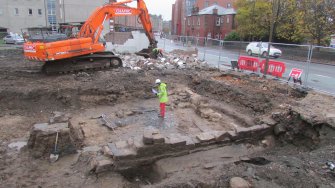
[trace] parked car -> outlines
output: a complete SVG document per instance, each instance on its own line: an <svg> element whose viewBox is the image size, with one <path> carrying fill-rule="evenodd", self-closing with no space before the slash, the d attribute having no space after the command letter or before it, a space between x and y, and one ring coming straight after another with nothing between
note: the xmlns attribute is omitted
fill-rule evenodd
<svg viewBox="0 0 335 188"><path fill-rule="evenodd" d="M7 36L3 38L4 42L7 44L11 43L12 44L23 44L24 42L23 36L22 38L20 35L7 35Z"/></svg>
<svg viewBox="0 0 335 188"><path fill-rule="evenodd" d="M269 44L265 42L250 42L246 48L246 51L248 55L252 56L253 54L260 55L263 57L265 57L267 56L268 46ZM276 48L271 45L270 47L269 56L276 58L280 57L282 55L282 51Z"/></svg>

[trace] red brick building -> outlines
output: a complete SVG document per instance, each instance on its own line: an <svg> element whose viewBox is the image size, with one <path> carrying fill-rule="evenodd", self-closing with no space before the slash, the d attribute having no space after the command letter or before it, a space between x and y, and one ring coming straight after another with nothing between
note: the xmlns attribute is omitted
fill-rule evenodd
<svg viewBox="0 0 335 188"><path fill-rule="evenodd" d="M194 9L200 10L204 9L213 5L219 5L220 7L227 8L232 8L235 0L176 0L172 7L171 33L174 35L187 35L187 28L188 30L187 21L187 17L191 15Z"/></svg>
<svg viewBox="0 0 335 188"><path fill-rule="evenodd" d="M185 30L185 22L186 18L185 11L185 0L177 0L174 2L176 3L172 5L172 16L171 33L174 35L183 35Z"/></svg>
<svg viewBox="0 0 335 188"><path fill-rule="evenodd" d="M233 8L233 4L235 0L197 0L194 6L194 7L198 7L200 10L208 7L214 5L218 5L225 8Z"/></svg>
<svg viewBox="0 0 335 188"><path fill-rule="evenodd" d="M218 5L212 5L212 6L199 10L198 8L194 8L193 14L187 17L186 34L188 36L205 37L214 39L218 39L222 40L228 34L235 29L235 19L236 11L232 8L225 8Z"/></svg>

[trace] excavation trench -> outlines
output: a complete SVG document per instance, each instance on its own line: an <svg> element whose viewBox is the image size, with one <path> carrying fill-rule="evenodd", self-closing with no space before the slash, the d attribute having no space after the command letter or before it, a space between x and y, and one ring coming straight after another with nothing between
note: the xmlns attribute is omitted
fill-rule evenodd
<svg viewBox="0 0 335 188"><path fill-rule="evenodd" d="M87 178L113 173L121 174L127 185L185 187L213 187L228 186L229 178L250 171L245 177L257 177L260 181L271 182L276 177L267 177L266 169L277 166L276 154L285 153L279 148L294 147L308 151L317 151L324 135L319 132L332 125L322 119L320 114L306 113L300 107L308 108L314 104L305 103L310 95L297 89L275 81L236 73L221 73L210 70L163 70L137 71L125 69L114 71L100 71L93 73L80 73L57 76L49 76L25 73L24 78L20 78L15 72L0 76L8 82L2 83L0 92L1 106L0 117L4 125L0 129L5 132L0 139L10 142L13 138L21 139L30 132L25 138L28 143L26 150L21 151L34 161L46 161L54 147L56 133L59 133L58 149L60 153L60 159L56 164L62 164L68 157L77 156L73 163L59 166L59 168L69 168L77 173L83 174ZM162 120L158 117L159 111L157 98L150 92L156 77L168 84L169 100L166 119ZM279 178L286 178L278 171ZM207 182L199 176L211 179ZM290 179L293 185L297 185L295 181ZM15 126L16 132L9 128ZM13 162L10 166L16 167ZM43 167L49 168L50 164Z"/></svg>
<svg viewBox="0 0 335 188"><path fill-rule="evenodd" d="M144 186L149 185L181 187L185 187L185 182L181 181L171 182L190 170L195 171L199 171L203 173L209 170L214 171L219 171L228 166L247 166L258 169L267 168L274 163L278 163L277 159L273 159L273 156L268 156L271 160L267 159L264 153L271 153L273 149L275 152L279 148L284 148L288 145L294 145L298 150L303 151L312 152L318 149L321 142L332 140L334 137L334 131L330 129L328 124L318 125L314 126L300 118L299 115L291 111L288 111L279 115L274 115L278 121L276 125L285 127L281 132L274 131L259 135L252 138L229 142L218 142L184 153L176 153L169 156L154 158L148 158L148 160L143 160L139 163L134 163L134 166L130 166L126 169L116 170L120 174L133 185L140 185ZM191 182L193 186L206 187L228 186L226 182L222 182L222 177L218 177L209 183L204 180L195 181ZM289 113L292 117L287 119ZM288 162L284 160L284 165Z"/></svg>

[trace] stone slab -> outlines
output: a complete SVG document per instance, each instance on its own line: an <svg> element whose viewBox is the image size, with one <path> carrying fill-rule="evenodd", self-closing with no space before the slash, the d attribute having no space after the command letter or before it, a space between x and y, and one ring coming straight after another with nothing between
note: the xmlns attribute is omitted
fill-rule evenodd
<svg viewBox="0 0 335 188"><path fill-rule="evenodd" d="M215 137L212 133L208 132L203 132L205 133L201 133L197 135L196 136L196 137L200 142L201 143L214 141L215 139Z"/></svg>
<svg viewBox="0 0 335 188"><path fill-rule="evenodd" d="M166 139L166 144L168 144L174 147L183 146L185 146L187 141L186 140L186 139L181 137L181 136L174 134L169 135Z"/></svg>
<svg viewBox="0 0 335 188"><path fill-rule="evenodd" d="M35 124L33 127L33 131L40 131L45 133L46 134L52 134L57 132L66 131L69 127L69 123L67 122L65 123L54 123L56 124L41 123Z"/></svg>
<svg viewBox="0 0 335 188"><path fill-rule="evenodd" d="M133 147L134 145L135 149L139 149L145 147L143 140L141 137L136 137L132 140L134 141Z"/></svg>
<svg viewBox="0 0 335 188"><path fill-rule="evenodd" d="M263 125L257 125L250 127L244 128L246 127L240 127L236 128L237 139L246 139L257 136L262 136L269 131L270 131L271 127L265 124L261 124Z"/></svg>
<svg viewBox="0 0 335 188"><path fill-rule="evenodd" d="M103 151L104 155L111 156L113 156L113 154L111 150L108 146L103 146Z"/></svg>
<svg viewBox="0 0 335 188"><path fill-rule="evenodd" d="M89 147L84 147L82 150L82 152L99 152L101 149L101 147L97 146L87 146Z"/></svg>
<svg viewBox="0 0 335 188"><path fill-rule="evenodd" d="M281 124L277 124L278 125L275 125L274 129L274 133L277 137L280 133L281 134L286 132L286 130L285 126Z"/></svg>
<svg viewBox="0 0 335 188"><path fill-rule="evenodd" d="M153 143L156 144L161 144L165 143L165 139L164 136L159 133L158 134L154 133L152 136L153 140Z"/></svg>
<svg viewBox="0 0 335 188"><path fill-rule="evenodd" d="M232 140L236 140L237 139L237 135L235 131L228 131L227 133L229 134L229 138Z"/></svg>
<svg viewBox="0 0 335 188"><path fill-rule="evenodd" d="M110 160L104 159L105 160L101 160L97 161L95 172L95 173L99 173L103 172L108 171L112 168L114 163L112 162L114 161Z"/></svg>
<svg viewBox="0 0 335 188"><path fill-rule="evenodd" d="M212 133L214 136L216 141L230 141L230 134L226 131L216 131Z"/></svg>
<svg viewBox="0 0 335 188"><path fill-rule="evenodd" d="M129 147L128 142L123 140L121 141L114 142L115 146L119 149L125 148Z"/></svg>
<svg viewBox="0 0 335 188"><path fill-rule="evenodd" d="M143 135L143 143L147 145L150 145L154 143L154 141L153 136L151 131L145 131Z"/></svg>
<svg viewBox="0 0 335 188"><path fill-rule="evenodd" d="M108 146L113 154L113 159L118 160L123 159L127 159L135 157L137 154L137 152L132 148L118 148L115 143L108 143Z"/></svg>
<svg viewBox="0 0 335 188"><path fill-rule="evenodd" d="M250 187L247 181L242 178L238 177L233 177L232 179L231 177L229 184L230 184L230 188L248 188Z"/></svg>
<svg viewBox="0 0 335 188"><path fill-rule="evenodd" d="M270 126L273 126L277 124L277 122L271 117L264 117L262 120L264 123Z"/></svg>

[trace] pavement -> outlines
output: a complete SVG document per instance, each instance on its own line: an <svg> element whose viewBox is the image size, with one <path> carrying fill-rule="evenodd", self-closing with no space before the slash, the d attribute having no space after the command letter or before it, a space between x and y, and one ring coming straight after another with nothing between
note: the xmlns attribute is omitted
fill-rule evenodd
<svg viewBox="0 0 335 188"><path fill-rule="evenodd" d="M286 63L286 69L283 75L283 80L287 80L290 72L292 68L297 68L303 70L302 78L303 84L306 87L312 88L319 91L330 94L335 95L335 66L333 65L310 63L307 62L307 56L305 61L297 61L280 58L276 59L276 61L280 61ZM217 49L200 47L198 45L198 56L199 58L207 61L210 66L216 67L220 67L224 66L227 67L231 67L231 61L238 59L240 55L246 55L245 51L238 51ZM188 47L170 40L158 39L158 46L168 52L177 49L182 49L186 50Z"/></svg>

